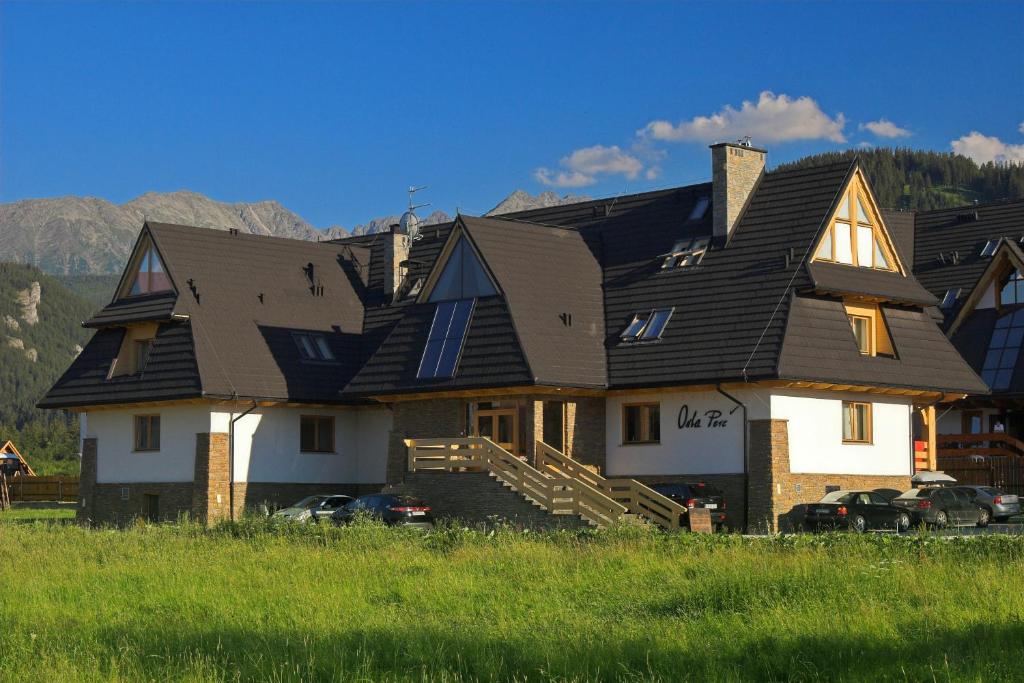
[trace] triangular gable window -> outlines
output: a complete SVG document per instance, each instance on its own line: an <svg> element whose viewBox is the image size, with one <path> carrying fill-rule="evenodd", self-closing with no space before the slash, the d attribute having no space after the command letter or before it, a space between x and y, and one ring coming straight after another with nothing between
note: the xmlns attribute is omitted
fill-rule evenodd
<svg viewBox="0 0 1024 683"><path fill-rule="evenodd" d="M429 302L449 301L491 296L497 294L495 287L479 259L474 248L464 237L459 236L448 257L447 261L428 298Z"/></svg>
<svg viewBox="0 0 1024 683"><path fill-rule="evenodd" d="M825 261L889 271L900 270L894 255L889 237L876 210L865 181L858 170L843 192L837 209L814 252L814 260Z"/></svg>
<svg viewBox="0 0 1024 683"><path fill-rule="evenodd" d="M172 290L171 283L163 264L153 244L146 241L141 248L142 255L138 262L137 270L133 276L130 288L127 292L126 296L139 296L147 294Z"/></svg>

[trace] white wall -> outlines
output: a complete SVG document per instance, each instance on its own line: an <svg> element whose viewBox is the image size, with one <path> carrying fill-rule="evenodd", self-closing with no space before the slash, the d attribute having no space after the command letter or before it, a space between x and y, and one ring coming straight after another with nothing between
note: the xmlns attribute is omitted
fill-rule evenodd
<svg viewBox="0 0 1024 683"><path fill-rule="evenodd" d="M606 401L606 470L609 476L743 473L743 411L724 396L713 391L688 392L657 393L610 397ZM655 401L660 404L661 418L660 428L661 439L659 444L622 444L622 404ZM749 419L763 419L768 417L770 404L768 392L746 391L729 393L747 405ZM681 426L680 421L688 415L694 419ZM711 411L718 413L717 419Z"/></svg>
<svg viewBox="0 0 1024 683"><path fill-rule="evenodd" d="M907 399L868 394L839 394L832 392L799 392L775 391L771 398L771 418L788 420L790 470L796 473L856 474L865 475L911 475L911 401ZM842 403L845 399L872 403L872 444L845 444L842 438Z"/></svg>
<svg viewBox="0 0 1024 683"><path fill-rule="evenodd" d="M391 411L386 408L348 409L328 409L271 407L259 409L235 422L235 481L287 483L324 482L343 483L383 483L386 479L386 466L389 434L392 420ZM300 453L300 419L301 415L330 415L335 417L335 453ZM212 415L212 432L228 432L231 413L215 411Z"/></svg>
<svg viewBox="0 0 1024 683"><path fill-rule="evenodd" d="M163 408L100 410L84 415L82 431L85 437L97 438L97 482L102 483L165 482L189 482L193 481L196 433L209 432L209 409L202 406L176 406ZM134 452L134 417L138 414L159 414L161 418L160 451Z"/></svg>

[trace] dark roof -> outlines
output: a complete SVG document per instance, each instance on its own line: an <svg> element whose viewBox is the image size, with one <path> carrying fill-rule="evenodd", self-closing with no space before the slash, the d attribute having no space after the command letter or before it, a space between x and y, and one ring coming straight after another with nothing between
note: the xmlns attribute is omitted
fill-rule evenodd
<svg viewBox="0 0 1024 683"><path fill-rule="evenodd" d="M939 303L938 299L926 290L912 277L905 277L897 272L871 269L819 261L807 265L815 291L826 294L847 294L871 297L881 297L888 301L895 303L925 306L933 306Z"/></svg>
<svg viewBox="0 0 1024 683"><path fill-rule="evenodd" d="M106 306L82 324L86 327L99 328L129 322L158 321L170 321L174 312L177 296L174 292L168 292L145 296L132 297L114 301Z"/></svg>
<svg viewBox="0 0 1024 683"><path fill-rule="evenodd" d="M912 269L914 252L915 228L915 214L911 211L903 211L891 209L880 209L882 218L892 238L901 261L908 269Z"/></svg>

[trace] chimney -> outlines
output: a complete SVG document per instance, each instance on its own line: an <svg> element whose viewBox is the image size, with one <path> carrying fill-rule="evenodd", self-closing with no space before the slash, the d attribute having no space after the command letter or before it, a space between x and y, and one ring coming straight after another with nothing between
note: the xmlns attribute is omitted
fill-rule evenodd
<svg viewBox="0 0 1024 683"><path fill-rule="evenodd" d="M714 241L718 244L723 245L728 242L745 207L765 168L766 150L753 147L748 137L741 141L733 143L718 143L710 146L712 154L712 200Z"/></svg>
<svg viewBox="0 0 1024 683"><path fill-rule="evenodd" d="M389 300L393 300L401 285L405 274L400 264L409 258L411 239L404 229L398 223L390 226L389 232L382 235L384 239L384 252L383 257L385 274L384 279L384 294Z"/></svg>

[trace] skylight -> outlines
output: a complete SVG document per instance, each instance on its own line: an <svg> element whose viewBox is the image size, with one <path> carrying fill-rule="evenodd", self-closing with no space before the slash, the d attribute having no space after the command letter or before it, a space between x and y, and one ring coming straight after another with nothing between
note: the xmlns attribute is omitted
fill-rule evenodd
<svg viewBox="0 0 1024 683"><path fill-rule="evenodd" d="M670 252L665 258L662 265L662 270L668 270L695 265L701 262L707 250L709 239L704 237L688 238L677 241Z"/></svg>
<svg viewBox="0 0 1024 683"><path fill-rule="evenodd" d="M331 350L324 335L311 333L293 333L293 338L299 351L300 355L303 360L326 361L331 361L335 360L335 356Z"/></svg>
<svg viewBox="0 0 1024 683"><path fill-rule="evenodd" d="M956 289L948 289L940 305L940 309L947 310L954 307L960 295L961 290L957 287Z"/></svg>
<svg viewBox="0 0 1024 683"><path fill-rule="evenodd" d="M689 215L688 220L692 221L701 219L705 215L709 205L709 199L706 195L698 199Z"/></svg>
<svg viewBox="0 0 1024 683"><path fill-rule="evenodd" d="M983 380L994 390L1004 390L1009 388L1020 351L1021 345L1024 340L1024 309L1018 309L1014 312L1003 316L997 320L990 340L981 375Z"/></svg>
<svg viewBox="0 0 1024 683"><path fill-rule="evenodd" d="M998 240L989 240L983 247L980 254L981 257L989 257L993 256L995 252L998 245Z"/></svg>
<svg viewBox="0 0 1024 683"><path fill-rule="evenodd" d="M635 314L632 320L623 331L620 336L621 340L628 343L643 341L654 341L660 339L672 315L674 309L655 309L649 312Z"/></svg>
<svg viewBox="0 0 1024 683"><path fill-rule="evenodd" d="M474 299L438 303L425 347L417 375L418 379L437 378L453 378L463 347L466 333L475 303Z"/></svg>

